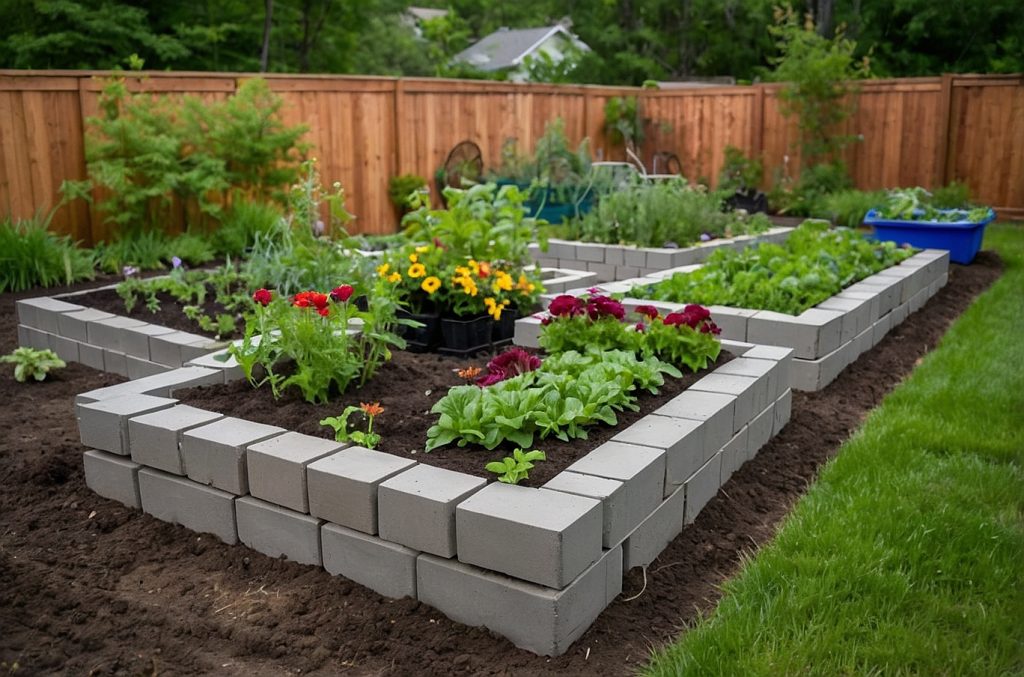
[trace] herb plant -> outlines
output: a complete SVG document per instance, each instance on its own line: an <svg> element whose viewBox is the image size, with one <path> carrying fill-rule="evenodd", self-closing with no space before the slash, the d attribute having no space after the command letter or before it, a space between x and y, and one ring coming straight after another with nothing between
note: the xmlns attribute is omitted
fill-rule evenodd
<svg viewBox="0 0 1024 677"><path fill-rule="evenodd" d="M502 461L487 463L485 469L498 475L498 480L503 483L510 484L517 484L528 477L528 471L534 467L534 461L547 460L544 452L540 450L525 451L520 448L515 448L512 457L505 457Z"/></svg>
<svg viewBox="0 0 1024 677"><path fill-rule="evenodd" d="M27 382L30 378L36 381L43 381L51 370L65 367L66 363L55 353L50 349L39 350L28 347L18 347L11 354L0 356L0 361L15 364L14 377L17 382Z"/></svg>
<svg viewBox="0 0 1024 677"><path fill-rule="evenodd" d="M914 250L899 248L893 243L869 241L855 231L843 228L829 229L828 223L807 221L795 230L784 245L767 243L740 251L719 249L710 256L706 264L694 272L675 275L656 284L636 287L629 292L629 296L666 301L761 309L797 315L825 300L852 284L909 257Z"/></svg>
<svg viewBox="0 0 1024 677"><path fill-rule="evenodd" d="M340 416L323 418L320 422L321 425L331 427L335 432L335 441L344 442L350 441L369 449L375 449L382 437L372 431L375 418L383 413L384 409L378 401L374 403L362 403L358 406L348 406ZM349 419L351 415L360 413L366 419L366 431L355 429L349 430Z"/></svg>

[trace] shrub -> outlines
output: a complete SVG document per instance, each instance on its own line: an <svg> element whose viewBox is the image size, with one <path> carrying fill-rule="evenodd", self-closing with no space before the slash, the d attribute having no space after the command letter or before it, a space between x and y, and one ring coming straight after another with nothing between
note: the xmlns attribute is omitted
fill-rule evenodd
<svg viewBox="0 0 1024 677"><path fill-rule="evenodd" d="M38 286L45 287L72 283L84 279L92 279L94 273L92 253L87 250L79 248L69 237L56 235L48 229L50 218L37 217L33 219L13 221L10 217L0 222L0 292L19 291Z"/></svg>

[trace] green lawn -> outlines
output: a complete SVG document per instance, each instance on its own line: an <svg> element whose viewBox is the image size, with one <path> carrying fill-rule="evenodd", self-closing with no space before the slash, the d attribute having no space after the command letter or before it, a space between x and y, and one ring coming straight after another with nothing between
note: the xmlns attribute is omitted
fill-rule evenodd
<svg viewBox="0 0 1024 677"><path fill-rule="evenodd" d="M985 247L998 249L1006 264L1005 275L973 304L905 383L887 397L794 509L772 544L761 550L727 586L717 610L666 651L654 657L648 674L780 675L785 674L1024 674L1024 339L1024 227L1001 225L988 228Z"/></svg>

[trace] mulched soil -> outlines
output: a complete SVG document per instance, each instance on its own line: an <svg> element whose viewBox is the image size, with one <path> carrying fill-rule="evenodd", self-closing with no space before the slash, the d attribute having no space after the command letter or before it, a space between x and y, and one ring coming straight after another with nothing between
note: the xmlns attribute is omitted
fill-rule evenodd
<svg viewBox="0 0 1024 677"><path fill-rule="evenodd" d="M196 321L191 320L182 313L183 304L167 293L160 293L156 296L160 302L160 308L154 313L146 307L144 297L140 297L130 312L126 311L125 302L114 289L102 289L70 299L70 302L114 314L129 317L152 324L201 335L215 339L215 333L203 330ZM208 288L207 298L201 308L204 315L213 318L224 311L224 307L215 301L213 292ZM225 339L240 338L244 332L244 321L240 313L235 313L235 332L229 336L218 337Z"/></svg>
<svg viewBox="0 0 1024 677"><path fill-rule="evenodd" d="M268 386L256 391L244 380L218 386L193 388L176 392L176 397L187 404L227 415L276 426L306 434L334 439L334 430L318 423L323 417L339 415L347 406L379 401L385 412L375 419L374 430L383 437L378 450L456 471L493 479L494 475L484 470L485 464L511 455L516 445L506 442L491 452L475 446L473 451L452 445L423 453L427 430L438 418L429 410L453 386L466 384L455 372L470 365L484 369L489 356L471 359L449 357L433 354L414 354L401 351L363 387L326 405L314 405L307 402L296 392L286 392L280 400L274 400ZM618 414L618 427L599 425L591 427L587 438L563 442L555 438L535 439L533 447L544 450L547 460L536 464L523 486L540 486L624 428L666 403L712 369L732 359L732 355L723 351L715 365L695 374L687 373L681 378L668 377L656 396L645 391L638 396L639 412L627 411ZM358 413L349 419L354 423L362 419Z"/></svg>
<svg viewBox="0 0 1024 677"><path fill-rule="evenodd" d="M647 570L628 573L622 594L564 656L549 659L524 652L486 630L464 627L412 599L390 600L317 568L272 559L159 521L92 494L84 485L80 445L73 431L73 395L120 380L73 364L52 382L22 386L13 381L9 367L0 373L0 544L0 670L19 664L19 674L222 674L275 675L293 673L375 675L464 674L630 674L646 661L650 649L668 642L716 604L722 583L756 547L770 540L790 508L871 409L937 344L951 322L1000 275L1001 263L996 255L983 252L971 267L951 266L949 285L821 393L794 395L792 422L750 462L742 467L703 511ZM16 342L13 295L0 296L0 353L12 350Z"/></svg>

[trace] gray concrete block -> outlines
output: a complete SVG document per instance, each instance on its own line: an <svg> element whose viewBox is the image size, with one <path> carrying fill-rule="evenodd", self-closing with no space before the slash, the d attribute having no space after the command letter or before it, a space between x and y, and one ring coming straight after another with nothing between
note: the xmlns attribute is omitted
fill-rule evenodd
<svg viewBox="0 0 1024 677"><path fill-rule="evenodd" d="M238 539L250 548L274 558L283 557L299 563L318 566L322 564L320 537L321 520L247 496L236 499L235 505Z"/></svg>
<svg viewBox="0 0 1024 677"><path fill-rule="evenodd" d="M378 525L380 537L416 550L444 557L454 557L457 552L457 538L455 524L455 510L457 505L487 484L485 479L428 465L418 464L382 482L378 489Z"/></svg>
<svg viewBox="0 0 1024 677"><path fill-rule="evenodd" d="M922 308L930 297L930 292L928 289L924 289L913 296L908 303L908 309L910 313L916 312Z"/></svg>
<svg viewBox="0 0 1024 677"><path fill-rule="evenodd" d="M665 451L665 478L662 496L670 495L697 468L701 465L706 457L705 446L705 432L702 422L695 420L651 415L640 419L614 436L611 441L650 447Z"/></svg>
<svg viewBox="0 0 1024 677"><path fill-rule="evenodd" d="M736 396L733 426L733 431L737 431L749 422L755 411L759 411L767 401L768 385L767 379L761 380L750 377L727 374L718 374L716 371L700 379L688 389L695 392L713 392Z"/></svg>
<svg viewBox="0 0 1024 677"><path fill-rule="evenodd" d="M763 387L764 391L763 398L755 396L754 407L754 412L760 411L778 397L781 385L783 390L788 386L780 383L778 371L778 361L767 359L758 359L745 356L735 359L717 368L714 374L741 376L753 378L759 382L754 385L755 390Z"/></svg>
<svg viewBox="0 0 1024 677"><path fill-rule="evenodd" d="M555 491L492 483L458 505L456 509L456 522L459 560L556 589L563 588L594 562L601 554L603 522L601 503L596 500Z"/></svg>
<svg viewBox="0 0 1024 677"><path fill-rule="evenodd" d="M678 249L662 248L648 248L646 251L646 262L645 267L649 269L662 270L686 264L688 262L683 260L682 250Z"/></svg>
<svg viewBox="0 0 1024 677"><path fill-rule="evenodd" d="M119 316L87 321L87 343L114 351L123 353L124 349L121 337L123 329L144 326L145 322L135 319Z"/></svg>
<svg viewBox="0 0 1024 677"><path fill-rule="evenodd" d="M880 304L879 297L876 293L869 291L859 291L848 288L842 292L832 297L832 299L837 300L843 299L847 300L860 301L867 303L869 307L868 316L870 324L876 321L880 315Z"/></svg>
<svg viewBox="0 0 1024 677"><path fill-rule="evenodd" d="M605 547L610 547L620 541L640 523L661 502L667 475L667 457L666 450L610 441L601 445L568 467L567 471L618 481L624 485L617 492L614 506L605 505ZM562 487L546 487L564 490ZM575 491L569 493L587 494Z"/></svg>
<svg viewBox="0 0 1024 677"><path fill-rule="evenodd" d="M132 417L128 422L129 436L129 449L132 460L140 464L178 475L185 475L180 448L181 439L184 431L204 425L222 418L221 414L200 409L185 405L177 405L151 413Z"/></svg>
<svg viewBox="0 0 1024 677"><path fill-rule="evenodd" d="M633 516L625 499L624 482L595 476L566 471L560 473L542 486L544 488L594 499L601 502L603 526L602 533L602 543L604 547L611 547L622 541L629 532L635 528L643 516ZM660 490L655 496L660 495Z"/></svg>
<svg viewBox="0 0 1024 677"><path fill-rule="evenodd" d="M603 553L601 557L562 590L555 590L517 580L455 561L422 554L417 564L417 594L420 601L437 609L456 622L472 626L483 626L505 637L518 647L540 654L554 656L565 653L573 642L582 635L608 604L622 591L622 549L614 548Z"/></svg>
<svg viewBox="0 0 1024 677"><path fill-rule="evenodd" d="M897 305L900 291L899 282L885 279L869 277L848 287L843 293L861 292L875 295L878 299L878 317L889 313Z"/></svg>
<svg viewBox="0 0 1024 677"><path fill-rule="evenodd" d="M141 503L143 511L163 521L178 524L197 532L213 534L229 545L238 543L235 513L235 502L232 494L153 469L141 468L138 474Z"/></svg>
<svg viewBox="0 0 1024 677"><path fill-rule="evenodd" d="M773 422L772 437L778 435L789 421L791 417L792 405L792 390L787 390L776 402L773 411Z"/></svg>
<svg viewBox="0 0 1024 677"><path fill-rule="evenodd" d="M75 398L76 404L99 401L134 394L143 394L166 397L179 389L220 383L222 376L215 370L193 367L185 367L176 369L79 394ZM89 346L83 343L80 348L84 354Z"/></svg>
<svg viewBox="0 0 1024 677"><path fill-rule="evenodd" d="M32 347L30 341L30 333L35 333L39 331L25 325L19 324L17 330L17 345L23 347Z"/></svg>
<svg viewBox="0 0 1024 677"><path fill-rule="evenodd" d="M103 370L109 373L113 373L128 378L128 372L126 356L122 353L106 349L103 349Z"/></svg>
<svg viewBox="0 0 1024 677"><path fill-rule="evenodd" d="M857 343L851 342L816 360L794 359L791 366L791 385L793 389L810 392L821 390L834 380L856 355Z"/></svg>
<svg viewBox="0 0 1024 677"><path fill-rule="evenodd" d="M634 268L641 269L647 268L647 257L646 250L638 248L623 247L624 265Z"/></svg>
<svg viewBox="0 0 1024 677"><path fill-rule="evenodd" d="M161 374L171 369L165 366L150 362L146 360L129 355L125 355L128 378L134 380L157 374Z"/></svg>
<svg viewBox="0 0 1024 677"><path fill-rule="evenodd" d="M58 333L62 336L84 343L88 343L88 322L116 317L112 314L87 308L83 310L59 314L57 318Z"/></svg>
<svg viewBox="0 0 1024 677"><path fill-rule="evenodd" d="M711 318L721 329L720 337L738 341L747 341L747 325L750 317L754 316L758 311L750 309L736 308L716 305L712 305L707 308L711 313Z"/></svg>
<svg viewBox="0 0 1024 677"><path fill-rule="evenodd" d="M588 262L605 263L605 245L596 243L575 242L575 260L583 262Z"/></svg>
<svg viewBox="0 0 1024 677"><path fill-rule="evenodd" d="M121 457L95 450L88 450L83 455L84 472L86 485L94 492L101 496L117 501L129 507L139 509L141 505L138 484L139 465Z"/></svg>
<svg viewBox="0 0 1024 677"><path fill-rule="evenodd" d="M865 299L843 298L834 297L818 305L819 309L843 312L840 337L840 343L846 343L852 340L872 323L871 314L871 303Z"/></svg>
<svg viewBox="0 0 1024 677"><path fill-rule="evenodd" d="M615 280L615 267L616 266L604 263L592 262L587 261L586 264L586 269L591 272L595 273L597 282L609 282Z"/></svg>
<svg viewBox="0 0 1024 677"><path fill-rule="evenodd" d="M104 371L103 349L89 344L76 341L78 345L80 363L99 371Z"/></svg>
<svg viewBox="0 0 1024 677"><path fill-rule="evenodd" d="M775 381L777 389L775 395L769 394L769 399L776 399L790 388L790 366L792 362L794 351L788 347L758 345L752 347L742 354L743 357L753 359L764 359L776 361L775 376Z"/></svg>
<svg viewBox="0 0 1024 677"><path fill-rule="evenodd" d="M766 445L773 435L775 416L774 412L775 402L773 401L769 406L752 420L748 427L748 440L746 460L751 460Z"/></svg>
<svg viewBox="0 0 1024 677"><path fill-rule="evenodd" d="M416 465L415 461L357 446L353 446L310 463L307 467L307 479L309 510L311 514L331 522L373 535L378 532L378 490L380 484L391 477Z"/></svg>
<svg viewBox="0 0 1024 677"><path fill-rule="evenodd" d="M392 598L417 597L417 551L367 534L331 523L324 523L321 529L321 544L324 568L333 575L341 575L382 595ZM465 591L452 589L449 594L464 595Z"/></svg>
<svg viewBox="0 0 1024 677"><path fill-rule="evenodd" d="M704 429L704 457L702 463L719 450L733 436L734 430L736 396L720 393L686 390L652 413L658 415L702 421Z"/></svg>
<svg viewBox="0 0 1024 677"><path fill-rule="evenodd" d="M629 280L635 278L639 275L639 267L624 265L617 265L615 271L615 280Z"/></svg>
<svg viewBox="0 0 1024 677"><path fill-rule="evenodd" d="M84 306L66 302L55 298L47 297L36 297L38 298L23 299L16 301L16 305L19 323L51 334L59 334L59 327L58 316L65 313L85 310Z"/></svg>
<svg viewBox="0 0 1024 677"><path fill-rule="evenodd" d="M534 348L539 348L539 339L542 327L540 318L531 316L529 317L521 318L515 321L513 343L518 346Z"/></svg>
<svg viewBox="0 0 1024 677"><path fill-rule="evenodd" d="M750 455L749 448L749 425L743 428L725 445L720 453L721 461L719 484L724 485L736 470L740 468Z"/></svg>
<svg viewBox="0 0 1024 677"><path fill-rule="evenodd" d="M76 407L76 415L82 445L128 457L130 452L130 434L127 421L132 417L169 408L178 402L173 399L141 395L131 395L98 402L82 404Z"/></svg>
<svg viewBox="0 0 1024 677"><path fill-rule="evenodd" d="M547 254L549 258L566 259L577 259L576 246L577 242L555 238L548 239L548 250Z"/></svg>
<svg viewBox="0 0 1024 677"><path fill-rule="evenodd" d="M710 459L695 473L685 482L686 508L684 523L689 524L693 523L699 513L716 494L721 485L722 452L718 452Z"/></svg>
<svg viewBox="0 0 1024 677"><path fill-rule="evenodd" d="M19 337L19 345L39 350L49 349L51 343L50 338L51 334L23 325L19 325L18 335Z"/></svg>
<svg viewBox="0 0 1024 677"><path fill-rule="evenodd" d="M685 486L680 486L667 498L645 519L638 526L623 543L623 570L646 566L652 562L673 539L681 533L685 514Z"/></svg>
<svg viewBox="0 0 1024 677"><path fill-rule="evenodd" d="M184 470L189 478L198 483L210 485L237 495L248 494L248 480L246 447L287 431L282 428L231 417L224 417L210 423L184 431L181 437L181 451Z"/></svg>
<svg viewBox="0 0 1024 677"><path fill-rule="evenodd" d="M617 267L625 267L625 250L623 246L617 245L605 245L604 252L604 263ZM615 279L620 279L616 277Z"/></svg>
<svg viewBox="0 0 1024 677"><path fill-rule="evenodd" d="M892 316L892 326L894 327L900 325L905 320L909 313L909 300L907 303L901 304L894 308L891 314Z"/></svg>
<svg viewBox="0 0 1024 677"><path fill-rule="evenodd" d="M536 261L539 266L549 268L558 268L558 258L537 258Z"/></svg>
<svg viewBox="0 0 1024 677"><path fill-rule="evenodd" d="M347 444L293 432L287 432L249 446L247 452L247 464L249 493L255 497L306 514L309 510L307 490L307 466L312 462L343 449Z"/></svg>
<svg viewBox="0 0 1024 677"><path fill-rule="evenodd" d="M173 334L176 330L161 326L149 324L145 324L141 326L124 328L121 333L121 340L122 350L128 355L150 361L150 337Z"/></svg>
<svg viewBox="0 0 1024 677"><path fill-rule="evenodd" d="M892 314L890 313L883 316L873 324L873 344L877 345L882 340L892 327Z"/></svg>
<svg viewBox="0 0 1024 677"><path fill-rule="evenodd" d="M195 366L219 370L223 373L225 383L238 380L244 379L244 374L236 359L225 351L206 354L200 357L189 360L185 366Z"/></svg>
<svg viewBox="0 0 1024 677"><path fill-rule="evenodd" d="M187 361L199 357L212 350L217 344L204 336L178 331L170 334L164 334L149 337L150 349L150 361L173 367L180 367Z"/></svg>
<svg viewBox="0 0 1024 677"><path fill-rule="evenodd" d="M746 340L752 343L792 347L796 358L815 359L834 350L839 346L843 313L812 308L797 316L769 311L759 311L748 320Z"/></svg>

